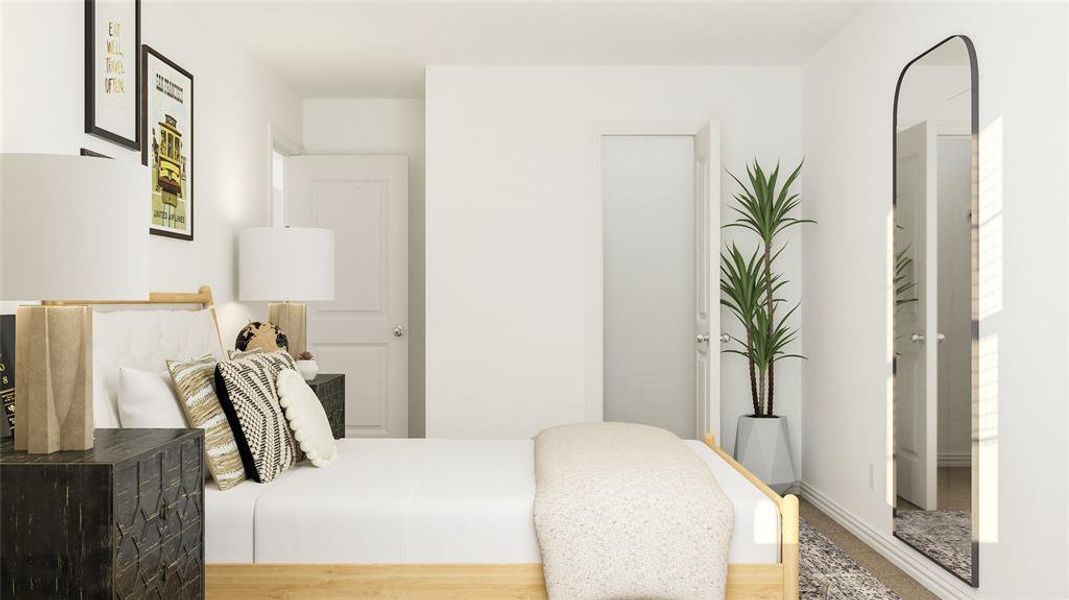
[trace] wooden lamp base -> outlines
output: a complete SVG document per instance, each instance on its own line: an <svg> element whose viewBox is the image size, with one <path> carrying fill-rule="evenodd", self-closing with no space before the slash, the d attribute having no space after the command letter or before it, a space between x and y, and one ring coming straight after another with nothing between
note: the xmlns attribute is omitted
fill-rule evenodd
<svg viewBox="0 0 1069 600"><path fill-rule="evenodd" d="M281 303L269 303L268 308L268 320L287 335L289 354L296 359L307 350L307 307L305 303L285 302Z"/></svg>
<svg viewBox="0 0 1069 600"><path fill-rule="evenodd" d="M92 312L88 306L42 306L19 306L16 316L16 364L15 449L41 454L65 450L86 450L92 448L94 439L92 354Z"/></svg>

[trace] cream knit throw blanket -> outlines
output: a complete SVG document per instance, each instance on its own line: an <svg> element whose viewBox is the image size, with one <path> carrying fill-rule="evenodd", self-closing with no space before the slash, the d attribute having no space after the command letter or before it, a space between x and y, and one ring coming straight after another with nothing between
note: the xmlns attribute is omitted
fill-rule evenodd
<svg viewBox="0 0 1069 600"><path fill-rule="evenodd" d="M543 562L545 582L550 600L617 599L722 599L725 595L728 551L733 527L733 507L703 460L669 431L648 426L619 423L597 423L562 426L544 430L535 437L536 489L534 519Z"/></svg>

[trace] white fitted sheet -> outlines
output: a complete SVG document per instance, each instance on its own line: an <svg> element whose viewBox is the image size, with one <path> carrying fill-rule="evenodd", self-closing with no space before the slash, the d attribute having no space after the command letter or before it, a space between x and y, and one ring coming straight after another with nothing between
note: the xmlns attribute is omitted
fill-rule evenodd
<svg viewBox="0 0 1069 600"><path fill-rule="evenodd" d="M248 481L222 492L211 482L205 489L206 563L541 563L533 522L534 479L532 440L344 439L339 441L339 459L328 468L317 469L304 462L267 485ZM779 560L778 542L779 516L772 502L700 441L684 442L705 460L735 507L735 528L729 555L731 563L773 563Z"/></svg>

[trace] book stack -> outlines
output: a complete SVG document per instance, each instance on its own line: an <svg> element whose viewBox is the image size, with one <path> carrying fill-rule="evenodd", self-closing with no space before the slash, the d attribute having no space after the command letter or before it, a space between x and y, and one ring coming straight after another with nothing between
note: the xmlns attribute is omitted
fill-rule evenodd
<svg viewBox="0 0 1069 600"><path fill-rule="evenodd" d="M14 426L15 393L15 315L0 315L0 405L2 405L2 418L0 418L0 437L7 437L12 435Z"/></svg>

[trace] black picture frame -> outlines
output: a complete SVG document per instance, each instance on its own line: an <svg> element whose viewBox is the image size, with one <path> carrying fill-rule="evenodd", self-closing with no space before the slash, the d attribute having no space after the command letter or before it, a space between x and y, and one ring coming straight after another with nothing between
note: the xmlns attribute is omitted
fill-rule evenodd
<svg viewBox="0 0 1069 600"><path fill-rule="evenodd" d="M80 148L79 152L79 156L100 158L108 159L112 159L112 157L84 148Z"/></svg>
<svg viewBox="0 0 1069 600"><path fill-rule="evenodd" d="M140 114L141 120L139 135L143 142L141 146L142 164L150 167L150 177L155 187L160 180L160 173L150 156L154 153L156 142L153 130L157 124L149 106L150 97L156 92L150 84L149 64L151 58L159 61L188 80L186 87L181 88L183 101L188 93L188 137L181 141L181 148L188 151L188 159L181 161L180 183L183 179L188 182L182 189L186 206L185 216L189 225L187 233L157 227L150 223L149 234L190 241L194 240L195 215L194 208L195 203L194 184L195 167L194 158L195 135L194 122L194 78L192 74L148 45L142 45L140 62L141 102ZM156 210L154 203L151 211ZM184 131L180 137L185 137Z"/></svg>
<svg viewBox="0 0 1069 600"><path fill-rule="evenodd" d="M142 138L140 125L142 104L138 95L141 90L141 51L141 0L128 0L134 3L135 12L134 55L133 84L134 104L133 124L134 138L129 138L109 130L97 123L97 110L95 89L96 75L96 0L85 0L84 37L85 50L84 97L85 114L84 119L84 132L133 150L140 150Z"/></svg>

